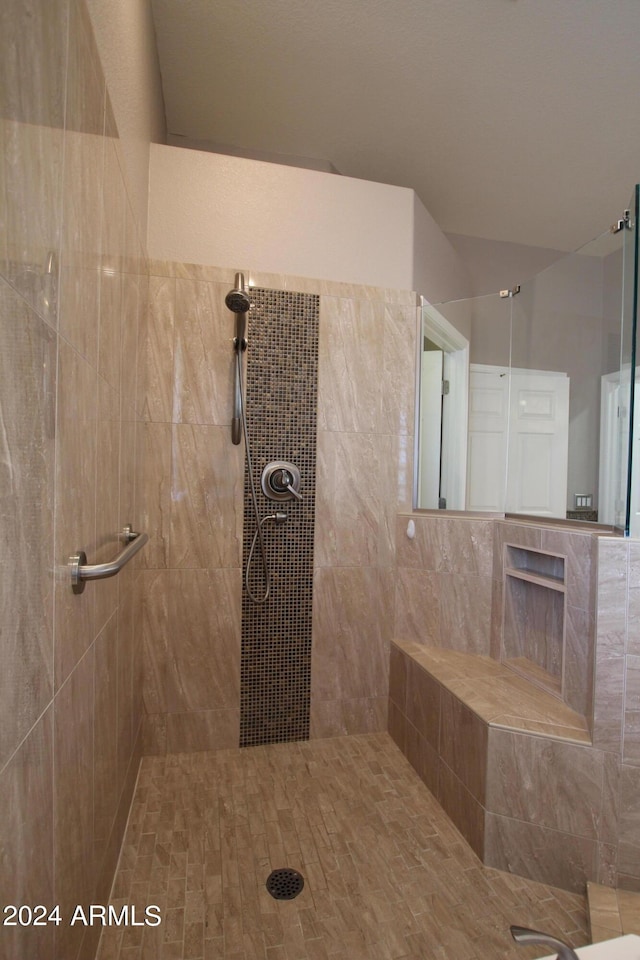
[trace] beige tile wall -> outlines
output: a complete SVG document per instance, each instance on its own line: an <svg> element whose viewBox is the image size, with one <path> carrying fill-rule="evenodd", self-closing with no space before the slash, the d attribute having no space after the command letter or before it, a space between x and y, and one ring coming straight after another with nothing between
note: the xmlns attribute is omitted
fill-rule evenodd
<svg viewBox="0 0 640 960"><path fill-rule="evenodd" d="M233 318L223 303L236 271L169 263L151 263L149 330L145 356L147 374L142 439L145 455L143 466L146 494L144 524L153 539L143 558L145 594L145 659L146 751L213 749L237 744L239 725L239 679L244 447L230 444L233 378ZM246 281L276 289L296 289L320 294L320 316L314 600L311 707L312 737L386 729L389 643L392 627L396 513L411 504L416 309L414 295L288 277L255 275L245 268Z"/></svg>
<svg viewBox="0 0 640 960"><path fill-rule="evenodd" d="M140 415L137 372L138 341L145 338L147 288L140 234L132 216L121 166L120 146L90 25L82 0L9 0L3 6L0 36L0 287L0 546L0 887L3 903L60 905L63 921L59 927L0 927L0 958L93 958L96 932L68 924L69 912L77 903L106 902L125 824L140 752L141 686L141 584L134 563L118 579L88 584L82 595L72 594L66 558L81 548L92 562L109 559L121 548L116 536L126 523L141 524L136 468Z"/></svg>
<svg viewBox="0 0 640 960"><path fill-rule="evenodd" d="M389 730L424 780L488 864L571 889L581 889L587 879L640 890L640 607L640 543L579 530L569 530L504 520L415 516L416 538L407 539L407 515L398 517L398 564L394 621L395 637L427 645L500 658L502 555L504 542L549 551L565 556L566 599L565 660L566 701L587 719L592 738L592 746L549 739L522 731L490 728L485 748L463 725L464 710L451 695L448 713L438 684L417 664L392 648L390 683ZM451 570L467 571L466 615L468 624L479 619L486 631L486 594L494 594L487 644L479 646L471 629L444 630L443 605L447 603L446 577ZM486 789L472 765L480 755L486 764ZM484 576L491 583L477 589Z"/></svg>

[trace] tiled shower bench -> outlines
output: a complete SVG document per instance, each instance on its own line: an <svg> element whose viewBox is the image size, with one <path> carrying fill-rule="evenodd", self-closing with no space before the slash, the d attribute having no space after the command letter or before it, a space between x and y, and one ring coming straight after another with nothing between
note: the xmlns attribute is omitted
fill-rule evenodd
<svg viewBox="0 0 640 960"><path fill-rule="evenodd" d="M389 733L484 864L581 893L598 868L598 835L607 805L602 751L594 750L585 718L554 696L490 657L463 653L396 639L391 644Z"/></svg>

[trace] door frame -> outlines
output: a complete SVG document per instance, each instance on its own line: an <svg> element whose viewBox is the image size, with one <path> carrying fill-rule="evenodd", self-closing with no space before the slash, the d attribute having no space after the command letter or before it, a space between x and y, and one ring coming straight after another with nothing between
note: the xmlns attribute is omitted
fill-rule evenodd
<svg viewBox="0 0 640 960"><path fill-rule="evenodd" d="M445 404L442 428L442 484L447 496L447 509L464 510L466 498L469 364L469 341L436 308L421 297L421 304L417 311L416 409L415 421L416 425L414 443L414 509L419 507L419 490L418 481L420 457L422 452L420 432L421 378L423 340L425 336L444 352L444 376L450 383L449 403Z"/></svg>

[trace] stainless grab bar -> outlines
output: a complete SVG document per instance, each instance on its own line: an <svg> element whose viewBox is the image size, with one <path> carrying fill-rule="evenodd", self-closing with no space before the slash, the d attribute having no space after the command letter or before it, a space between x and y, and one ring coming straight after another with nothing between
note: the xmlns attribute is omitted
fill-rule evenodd
<svg viewBox="0 0 640 960"><path fill-rule="evenodd" d="M127 541L127 546L111 561L99 564L87 565L87 558L84 551L80 551L69 557L68 564L70 571L72 587L73 592L78 594L83 592L87 580L103 579L117 575L120 571L147 542L149 538L147 534L134 532L129 524L123 530L121 537Z"/></svg>

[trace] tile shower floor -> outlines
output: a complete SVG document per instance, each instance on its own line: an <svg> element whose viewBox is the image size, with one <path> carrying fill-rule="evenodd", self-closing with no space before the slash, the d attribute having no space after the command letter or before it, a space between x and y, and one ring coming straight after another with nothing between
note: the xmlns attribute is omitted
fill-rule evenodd
<svg viewBox="0 0 640 960"><path fill-rule="evenodd" d="M347 960L401 958L484 958L525 958L539 956L543 949L516 946L508 934L511 923L543 929L579 946L588 942L585 898L483 867L386 733L203 753L144 758L113 890L113 905L136 904L139 916L150 903L161 907L163 921L159 927L106 928L98 954L99 960L253 960ZM264 887L271 869L293 868L304 876L304 889L294 900L274 900Z"/></svg>

